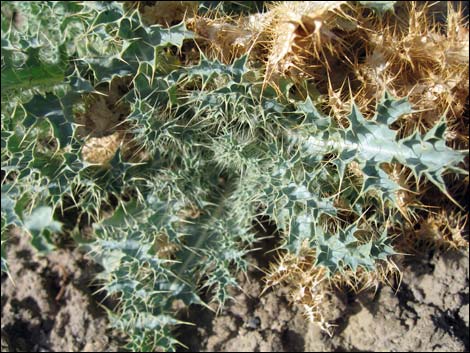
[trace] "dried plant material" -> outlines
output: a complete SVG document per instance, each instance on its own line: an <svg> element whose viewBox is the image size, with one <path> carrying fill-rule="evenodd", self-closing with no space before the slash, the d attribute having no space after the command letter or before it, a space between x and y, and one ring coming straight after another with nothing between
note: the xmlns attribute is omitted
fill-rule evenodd
<svg viewBox="0 0 470 353"><path fill-rule="evenodd" d="M90 163L106 166L115 155L120 146L124 161L141 162L149 159L149 155L145 150L132 136L129 123L126 119L130 111L129 105L121 102L122 96L128 89L130 82L130 78L119 78L113 80L109 85L109 89L100 91L100 93L93 94L87 97L86 110L85 112L76 116L76 121L79 126L78 131L79 136L85 141L82 150L82 156L83 160Z"/></svg>
<svg viewBox="0 0 470 353"><path fill-rule="evenodd" d="M352 58L364 45L364 33L355 17L356 10L345 1L297 2L277 2L270 4L266 12L238 18L232 18L225 16L217 17L217 14L189 19L186 25L198 34L203 41L201 48L205 55L230 63L240 55L249 54L251 61L264 63L266 70L264 84L276 87L281 76L288 76L298 87L301 92L304 80L311 80L313 89L325 96L327 107L334 106L333 112L344 114L351 105L351 99L342 90L349 79L354 80L353 69L351 64ZM327 102L330 98L336 102ZM336 96L330 93L337 92Z"/></svg>
<svg viewBox="0 0 470 353"><path fill-rule="evenodd" d="M468 118L468 29L460 11L450 10L445 27L432 20L430 3L352 2L272 2L265 13L237 17L222 14L233 7L223 5L198 16L181 3L82 2L60 8L56 15L61 20L50 24L51 14L62 4L35 1L28 22L36 25L16 30L7 20L2 41L2 85L9 91L2 103L2 167L6 206L2 208L2 230L22 224L39 250L50 251L60 229L45 224L36 209L67 219L65 231L81 232L81 219L93 224L94 241L89 244L92 255L102 267L102 290L118 300L110 321L114 327L130 333L127 348L132 351L176 351L178 342L170 333L182 322L173 303L181 299L185 305L216 301L220 310L233 296L232 290L253 263L248 255L260 244L254 220L269 224L269 235L279 234L278 249L282 254L266 275L266 285L286 288L290 301L300 306L306 317L331 335L335 318L336 288L360 291L390 282L401 273L394 261L400 252L420 242L430 246L449 243L452 248L465 245L466 216L455 209L463 204L469 175L461 166L468 164L468 152L460 150ZM60 51L60 65L53 67L39 55L50 42ZM138 10L148 15L155 25L144 24ZM198 34L189 32L181 19ZM14 57L24 55L24 63ZM201 290L211 297L200 297Z"/></svg>
<svg viewBox="0 0 470 353"><path fill-rule="evenodd" d="M458 64L468 65L469 61L469 34L468 23L465 22L462 9L455 10L452 6L449 6L447 16L447 22L446 31L447 39L449 42L448 47L445 53L446 60L449 65Z"/></svg>
<svg viewBox="0 0 470 353"><path fill-rule="evenodd" d="M462 211L447 211L442 209L434 213L430 213L427 218L423 219L416 230L411 235L413 238L413 244L423 244L428 248L450 249L465 248L469 246L468 240L465 239L464 234L467 229L468 215L463 213Z"/></svg>
<svg viewBox="0 0 470 353"><path fill-rule="evenodd" d="M399 127L403 134L407 135L417 131L424 132L430 129L443 115L447 115L452 125L458 122L464 111L468 96L468 28L464 27L462 13L449 7L445 32L430 17L430 5L421 5L411 2L404 7L401 13L382 21L364 22L370 33L368 37L369 47L364 63L356 65L357 78L361 83L361 101L377 101L386 90L397 96L407 96L417 112L402 121ZM449 134L449 138L456 137Z"/></svg>
<svg viewBox="0 0 470 353"><path fill-rule="evenodd" d="M295 68L302 73L302 66L308 65L312 59L322 60L328 67L327 53L336 53L342 51L344 44L341 39L331 30L338 25L339 17L347 18L344 12L340 11L341 6L345 4L345 1L334 1L302 2L294 1L292 2L284 2L273 5L267 15L271 18L269 26L266 30L269 38L268 42L269 54L267 58L267 78L274 72L284 74Z"/></svg>
<svg viewBox="0 0 470 353"><path fill-rule="evenodd" d="M196 15L198 7L198 1L154 1L152 2L141 2L140 10L144 23L151 25L158 24L167 27L178 24L187 18L190 18Z"/></svg>
<svg viewBox="0 0 470 353"><path fill-rule="evenodd" d="M310 80L322 97L323 108L344 125L353 101L367 117L371 117L378 102L386 91L397 97L408 97L416 112L397 124L402 134L407 135L417 130L423 133L430 129L443 115L447 115L453 134L448 135L448 141L454 141L459 148L468 147L467 129L461 119L468 99L468 46L469 38L468 25L461 10L456 10L449 6L445 25L438 24L433 18L433 4L422 4L415 2L397 5L395 13L390 11L378 16L360 5L347 3L343 1L326 2L278 2L269 5L267 12L239 18L219 17L215 14L189 19L187 24L207 43L201 47L206 55L230 63L238 56L249 53L252 60L263 62L266 68L265 84L276 84L280 76L289 76L299 87L304 80Z"/></svg>
<svg viewBox="0 0 470 353"><path fill-rule="evenodd" d="M179 215L181 218L193 220L199 218L202 212L200 209L193 205L189 205L189 206L183 209L179 212Z"/></svg>
<svg viewBox="0 0 470 353"><path fill-rule="evenodd" d="M78 125L78 131L79 135L84 137L88 136L97 137L103 136L111 134L118 129L123 130L119 126L125 119L129 115L130 109L128 104L122 103L122 95L127 92L130 82L130 78L117 78L112 81L106 89L102 89L97 93L91 94L85 98L86 105L85 112L76 116L76 122Z"/></svg>
<svg viewBox="0 0 470 353"><path fill-rule="evenodd" d="M212 19L206 16L202 17L195 17L187 20L186 23L189 29L193 30L197 34L199 39L204 41L203 46L205 47L204 51L209 57L216 58L227 63L242 55L249 54L255 47L255 43L260 40L267 17L262 14L255 14L245 17L237 18L216 18Z"/></svg>
<svg viewBox="0 0 470 353"><path fill-rule="evenodd" d="M82 156L83 160L89 163L103 165L107 165L112 159L115 155L117 151L123 140L122 133L116 132L110 135L101 137L91 137L86 140L83 146L82 151Z"/></svg>
<svg viewBox="0 0 470 353"><path fill-rule="evenodd" d="M86 162L103 166L107 166L115 155L119 148L121 148L122 159L129 162L138 163L149 160L150 158L149 154L145 150L132 136L129 132L123 131L117 131L110 135L98 137L90 137L85 140L82 150L82 159Z"/></svg>
<svg viewBox="0 0 470 353"><path fill-rule="evenodd" d="M416 207L420 207L421 203L417 198L419 193L411 190L413 184L415 184L414 177L410 170L398 164L383 165L383 168L388 174L391 180L399 185L400 189L395 192L396 205L399 211L406 220L411 223L417 222L420 218L412 211Z"/></svg>
<svg viewBox="0 0 470 353"><path fill-rule="evenodd" d="M89 100L89 107L86 113L78 117L77 122L80 126L79 130L82 136L87 132L95 136L99 136L113 130L119 123L119 115L115 114L109 104L107 104L107 100L105 97L97 95Z"/></svg>
<svg viewBox="0 0 470 353"><path fill-rule="evenodd" d="M294 68L300 68L304 65L311 65L312 60L317 59L328 65L326 53L336 53L342 50L345 42L332 31L336 28L345 31L350 31L355 28L355 21L340 8L347 2L343 1L298 2L280 2L271 4L267 12L238 18L220 17L214 14L215 19L210 19L210 15L189 19L186 25L209 43L207 55L214 54L218 58L228 62L241 55L255 51L254 59L263 61L266 65L268 78L273 74L285 74Z"/></svg>
<svg viewBox="0 0 470 353"><path fill-rule="evenodd" d="M156 238L154 247L159 259L171 259L174 257L175 253L181 249L180 245L170 241L169 237L165 234L161 234L156 237Z"/></svg>
<svg viewBox="0 0 470 353"><path fill-rule="evenodd" d="M265 278L267 288L283 285L289 288L288 300L300 306L306 317L310 322L318 324L321 329L331 336L332 334L332 326L328 321L326 310L326 299L329 288L325 268L312 266L315 259L311 256L298 257L290 254L286 254L279 257L277 264L272 262Z"/></svg>
<svg viewBox="0 0 470 353"><path fill-rule="evenodd" d="M389 260L377 265L377 270L372 272L360 268L356 271L348 270L337 273L331 276L325 267L315 265L317 261L315 251L316 250L305 248L298 257L288 253L278 256L277 264L272 262L265 278L266 288L281 286L287 287L289 291L288 297L289 301L296 305L301 309L308 321L316 324L329 335L333 335L335 325L331 323L331 312L333 312L331 298L335 288L342 288L347 287L353 291L358 292L372 288L377 288L380 283L392 284L392 277L400 280L401 274L397 265Z"/></svg>

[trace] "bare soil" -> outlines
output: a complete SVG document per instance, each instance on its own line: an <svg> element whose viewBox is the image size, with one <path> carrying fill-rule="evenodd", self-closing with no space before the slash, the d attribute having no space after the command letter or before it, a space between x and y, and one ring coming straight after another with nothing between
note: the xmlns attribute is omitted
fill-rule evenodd
<svg viewBox="0 0 470 353"><path fill-rule="evenodd" d="M59 249L44 257L37 256L26 235L13 231L10 238L7 257L11 279L2 273L1 284L1 329L2 351L104 351L118 351L117 337L107 330L108 323L105 310L98 304L99 296L92 297L92 292L98 289L92 282L98 268L77 249Z"/></svg>
<svg viewBox="0 0 470 353"><path fill-rule="evenodd" d="M217 315L200 307L194 307L180 314L182 319L194 322L196 326L182 326L177 330L178 339L192 351L469 351L469 250L434 252L425 251L420 255L406 258L403 279L398 291L386 286L359 294L339 293L331 298L336 327L334 336L330 338L315 325L307 324L297 308L287 302L282 289L267 291L260 296L263 287L262 272L253 268L246 276L240 276L242 290L233 290L234 301ZM1 293L2 303L2 351L116 351L123 340L108 329L105 311L97 302L103 302L103 296L92 295L98 288L92 281L94 275L99 269L76 249L61 249L44 257L36 256L24 235L15 234L9 245L8 259L12 278L2 275Z"/></svg>
<svg viewBox="0 0 470 353"><path fill-rule="evenodd" d="M397 292L388 286L380 286L376 292L368 291L358 294L338 292L331 300L336 327L334 335L330 337L313 324L308 324L297 309L287 303L282 290L266 292L260 297L262 289L261 272L254 270L248 276L249 280L241 278L243 291L233 291L235 301L217 316L201 309L194 309L184 318L197 324L193 327L183 328L180 339L187 345L189 351L323 351L469 351L469 254L468 249L408 257L405 263L403 280Z"/></svg>

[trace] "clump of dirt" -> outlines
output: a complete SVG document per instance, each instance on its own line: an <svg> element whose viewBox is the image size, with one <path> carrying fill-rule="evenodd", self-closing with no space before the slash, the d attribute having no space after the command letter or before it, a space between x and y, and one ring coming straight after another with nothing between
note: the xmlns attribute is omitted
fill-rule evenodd
<svg viewBox="0 0 470 353"><path fill-rule="evenodd" d="M262 271L252 268L246 276L239 275L241 290L232 290L233 300L217 315L199 306L192 307L181 315L181 319L195 323L195 326L181 326L175 333L178 339L192 351L469 351L469 253L468 249L443 252L425 252L421 255L408 257L403 263L403 279L397 291L387 286L380 286L376 292L368 291L357 294L336 292L330 297L327 304L331 307L330 317L335 325L334 336L330 337L316 325L307 323L299 308L288 303L283 289L262 292L264 287ZM14 231L9 239L8 259L12 281L2 274L2 351L118 351L125 341L114 332L109 331L105 312L91 293L99 288L92 285L94 276L100 270L77 249L60 249L44 257L37 256L31 247L27 235ZM266 268L268 261L264 249L253 254L260 268Z"/></svg>
<svg viewBox="0 0 470 353"><path fill-rule="evenodd" d="M451 251L444 253L437 253L408 259L404 272L403 281L396 294L390 287L384 287L376 294L375 298L367 295L360 296L354 304L350 306L345 328L336 339L346 350L367 350L372 349L406 351L469 351L469 323L468 319L469 301L469 255L468 250L462 251Z"/></svg>
<svg viewBox="0 0 470 353"><path fill-rule="evenodd" d="M92 285L93 277L97 270L96 266L88 260L76 249L72 250L60 249L40 258L31 246L27 235L15 230L10 234L7 258L11 279L2 273L1 286L1 327L2 351L118 351L119 341L113 333L108 331L108 323L104 309L100 308L92 294Z"/></svg>
<svg viewBox="0 0 470 353"><path fill-rule="evenodd" d="M465 351L469 350L469 253L467 249L405 259L403 280L397 291L387 286L380 286L376 292L368 291L356 295L336 293L329 301L334 311L331 315L336 325L333 337L329 337L316 324L308 324L297 307L289 305L282 290L267 292L260 296L263 286L260 271L252 270L246 278L240 278L242 290L233 290L234 301L218 315L199 308L192 309L184 315L184 319L197 324L192 327L181 327L179 339L192 351Z"/></svg>

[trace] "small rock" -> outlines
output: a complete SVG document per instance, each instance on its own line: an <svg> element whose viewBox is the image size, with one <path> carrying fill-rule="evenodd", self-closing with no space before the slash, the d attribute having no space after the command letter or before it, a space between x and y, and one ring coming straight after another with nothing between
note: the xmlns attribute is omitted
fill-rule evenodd
<svg viewBox="0 0 470 353"><path fill-rule="evenodd" d="M261 321L259 317L257 316L251 316L245 321L244 326L249 329L255 330L259 328L261 323Z"/></svg>
<svg viewBox="0 0 470 353"><path fill-rule="evenodd" d="M469 304L466 304L460 308L459 313L460 318L464 321L467 327L469 326Z"/></svg>

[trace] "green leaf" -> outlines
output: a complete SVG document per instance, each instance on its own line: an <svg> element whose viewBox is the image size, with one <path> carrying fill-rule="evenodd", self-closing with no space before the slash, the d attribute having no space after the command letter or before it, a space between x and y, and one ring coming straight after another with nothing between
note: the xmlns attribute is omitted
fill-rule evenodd
<svg viewBox="0 0 470 353"><path fill-rule="evenodd" d="M180 24L173 26L169 28L163 28L160 26L150 26L147 40L150 45L160 47L175 46L180 49L183 44L184 40L194 38L194 33L186 29L184 22L181 22Z"/></svg>
<svg viewBox="0 0 470 353"><path fill-rule="evenodd" d="M17 225L21 225L21 220L15 211L16 200L19 196L18 193L18 189L8 184L6 184L1 186L1 206L2 222L5 222L5 227L12 224Z"/></svg>
<svg viewBox="0 0 470 353"><path fill-rule="evenodd" d="M290 226L289 232L286 236L287 242L283 247L287 249L289 252L294 254L298 256L300 252L304 247L309 248L314 241L315 232L314 231L315 223L314 218L306 214L302 214L292 218Z"/></svg>
<svg viewBox="0 0 470 353"><path fill-rule="evenodd" d="M51 207L44 206L34 209L30 215L24 216L23 226L32 234L32 244L38 251L47 253L55 249L51 237L52 233L60 232L62 227L61 223L54 220L53 217L53 211Z"/></svg>
<svg viewBox="0 0 470 353"><path fill-rule="evenodd" d="M23 105L28 115L25 121L25 127L32 126L35 122L41 119L46 119L50 124L53 130L53 134L58 140L61 148L71 144L75 129L74 124L73 105L81 99L80 95L74 92L69 92L64 97L60 98L52 93L48 93L44 96L40 95L35 95L29 102Z"/></svg>
<svg viewBox="0 0 470 353"><path fill-rule="evenodd" d="M61 231L61 223L53 220L53 211L51 207L42 206L35 209L33 211L30 215L24 217L24 225L29 231L34 232L40 232L45 229L48 229L54 232L58 232Z"/></svg>
<svg viewBox="0 0 470 353"><path fill-rule="evenodd" d="M424 175L448 196L442 176L448 170L463 172L457 167L463 160L468 151L455 151L446 145L444 135L446 129L444 118L425 135L415 133L405 138L398 139L396 131L390 129L388 125L393 123L403 115L412 113L411 107L406 99L394 100L387 92L377 108L377 112L373 119L367 120L363 117L355 104L349 117L350 123L349 128L343 131L331 126L328 131L318 131L307 136L291 131L289 137L292 143L300 144L303 151L313 155L326 155L330 153L337 153L337 157L334 161L338 168L339 176L343 178L347 164L357 161L364 174L364 181L362 192L373 190L379 194L382 201L390 201L396 206L395 192L401 188L382 169L381 164L399 163L411 169L417 179ZM314 114L310 106L305 104L298 107L307 114Z"/></svg>
<svg viewBox="0 0 470 353"><path fill-rule="evenodd" d="M187 72L187 74L190 78L198 76L202 78L204 83L210 80L213 76L217 76L226 75L232 78L234 82L239 83L243 75L243 74L247 72L246 64L247 56L245 55L236 60L231 66L223 64L218 61L209 61L206 57L202 56L198 65L189 68L185 68L183 72Z"/></svg>
<svg viewBox="0 0 470 353"><path fill-rule="evenodd" d="M157 330L163 327L171 325L176 325L181 324L186 322L178 320L169 315L159 314L161 315L154 315L150 313L141 313L137 318L135 325L136 328L142 330Z"/></svg>
<svg viewBox="0 0 470 353"><path fill-rule="evenodd" d="M11 90L26 89L33 88L37 86L48 86L50 87L63 82L65 78L65 71L63 65L59 64L43 64L42 64L19 69L20 68L6 68L1 70L1 89L2 95Z"/></svg>
<svg viewBox="0 0 470 353"><path fill-rule="evenodd" d="M379 240L371 240L360 245L358 240L354 235L358 228L353 224L343 230L341 229L335 234L325 234L321 228L316 227L316 250L317 260L315 265L324 267L328 270L330 274L341 272L349 268L355 272L361 267L369 271L374 271L377 260L385 260L396 253L391 249L385 230Z"/></svg>
<svg viewBox="0 0 470 353"><path fill-rule="evenodd" d="M388 11L390 11L394 12L394 5L395 5L397 1L359 1L360 4L365 7L369 8L373 10L379 14L382 15Z"/></svg>
<svg viewBox="0 0 470 353"><path fill-rule="evenodd" d="M126 203L120 203L114 212L112 216L102 221L101 224L103 226L107 226L119 228L126 228L136 223L138 217L143 213L141 208L136 200L132 200Z"/></svg>

